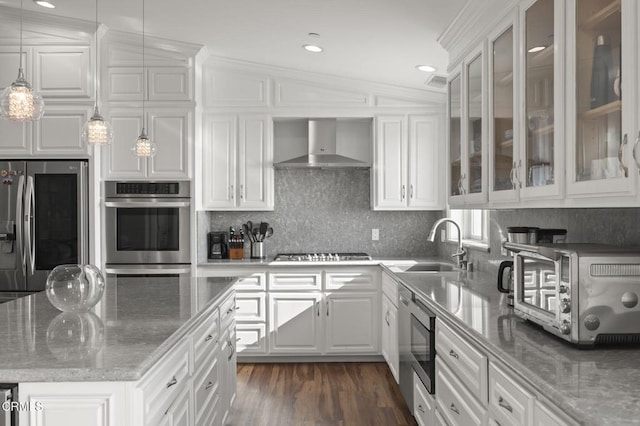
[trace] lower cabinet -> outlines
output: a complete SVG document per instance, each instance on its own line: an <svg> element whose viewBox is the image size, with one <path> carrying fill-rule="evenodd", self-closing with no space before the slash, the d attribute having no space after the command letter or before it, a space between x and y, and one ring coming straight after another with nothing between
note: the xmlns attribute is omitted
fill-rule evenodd
<svg viewBox="0 0 640 426"><path fill-rule="evenodd" d="M399 381L399 362L398 309L390 300L385 293L382 297L381 346L381 351L383 356L387 363L394 378L397 384Z"/></svg>
<svg viewBox="0 0 640 426"><path fill-rule="evenodd" d="M321 313L321 305L322 295L318 293L291 293L287 292L269 294L269 304L270 314L269 318L270 352L274 354L280 353L291 354L322 354Z"/></svg>
<svg viewBox="0 0 640 426"><path fill-rule="evenodd" d="M34 409L19 412L19 425L24 426L165 426L220 425L228 419L236 393L236 339L234 314L235 294L232 290L219 306L225 308L224 315L217 307L211 310L176 344L137 382L65 382L19 383L19 400Z"/></svg>
<svg viewBox="0 0 640 426"><path fill-rule="evenodd" d="M324 298L325 310L325 353L376 353L378 349L378 329L377 325L378 299L378 293L336 293L328 293Z"/></svg>
<svg viewBox="0 0 640 426"><path fill-rule="evenodd" d="M483 425L486 412L485 408L475 399L465 386L437 355L436 360L436 381L437 385L436 398L439 406L442 410L442 416L446 421L449 426L462 425Z"/></svg>
<svg viewBox="0 0 640 426"><path fill-rule="evenodd" d="M435 401L433 397L427 392L426 388L418 376L414 372L413 377L413 400L414 412L413 414L419 426L432 426L434 423L434 417Z"/></svg>

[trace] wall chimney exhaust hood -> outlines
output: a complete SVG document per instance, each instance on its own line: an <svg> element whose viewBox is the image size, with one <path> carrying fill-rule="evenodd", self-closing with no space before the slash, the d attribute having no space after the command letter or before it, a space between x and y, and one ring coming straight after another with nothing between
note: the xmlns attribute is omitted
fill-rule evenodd
<svg viewBox="0 0 640 426"><path fill-rule="evenodd" d="M316 118L308 120L308 147L307 154L273 164L277 168L369 168L370 164L367 162L337 154L337 120L334 118Z"/></svg>

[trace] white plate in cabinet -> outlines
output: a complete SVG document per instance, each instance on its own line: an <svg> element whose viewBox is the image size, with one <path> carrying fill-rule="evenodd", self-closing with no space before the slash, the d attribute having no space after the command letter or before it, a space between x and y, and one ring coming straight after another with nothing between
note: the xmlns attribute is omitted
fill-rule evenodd
<svg viewBox="0 0 640 426"><path fill-rule="evenodd" d="M534 396L508 376L497 366L492 362L489 366L489 408L490 412L500 425L527 425L532 423L535 397Z"/></svg>
<svg viewBox="0 0 640 426"><path fill-rule="evenodd" d="M266 321L266 292L256 292L246 293L238 292L236 295L236 321L244 322L245 321L262 322Z"/></svg>
<svg viewBox="0 0 640 426"><path fill-rule="evenodd" d="M439 319L436 326L436 352L447 365L457 374L461 381L465 383L472 395L485 405L488 399L488 360L486 355L479 351L441 321Z"/></svg>
<svg viewBox="0 0 640 426"><path fill-rule="evenodd" d="M237 338L236 346L237 352L240 356L249 354L253 355L260 354L266 354L268 346L267 342L266 323L239 323L236 324L236 332Z"/></svg>
<svg viewBox="0 0 640 426"><path fill-rule="evenodd" d="M434 401L432 396L427 391L424 385L417 375L414 372L413 377L413 396L414 416L419 426L431 426L433 423L433 417Z"/></svg>
<svg viewBox="0 0 640 426"><path fill-rule="evenodd" d="M352 267L350 271L330 272L326 272L326 290L370 290L376 291L378 287L377 282L378 273L372 270L362 271L353 271Z"/></svg>
<svg viewBox="0 0 640 426"><path fill-rule="evenodd" d="M294 290L299 291L299 290L320 291L322 290L322 284L321 273L307 273L302 272L298 273L271 273L269 276L269 290L277 290L290 291Z"/></svg>
<svg viewBox="0 0 640 426"><path fill-rule="evenodd" d="M442 409L442 415L445 419L447 424L451 426L479 426L484 424L484 419L486 415L486 411L469 392L465 386L437 355L436 360L436 378L437 388L436 397L438 404Z"/></svg>

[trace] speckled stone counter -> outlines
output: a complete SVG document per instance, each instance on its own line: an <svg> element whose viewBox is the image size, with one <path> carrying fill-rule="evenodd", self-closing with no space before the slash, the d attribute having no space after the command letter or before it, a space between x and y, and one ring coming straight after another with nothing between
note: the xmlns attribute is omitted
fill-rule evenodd
<svg viewBox="0 0 640 426"><path fill-rule="evenodd" d="M231 288L236 278L220 278L186 277L182 278L120 278L116 281L108 279L104 296L92 312L83 314L63 313L52 306L43 292L0 305L0 383L71 381L128 381L137 380L195 325L200 314L219 302Z"/></svg>
<svg viewBox="0 0 640 426"><path fill-rule="evenodd" d="M520 375L538 392L550 400L576 420L587 425L621 425L640 424L640 348L599 347L595 349L578 349L514 315L512 309L506 306L504 299L506 295L496 292L495 276L482 273L454 273L434 274L396 273L397 278L418 294L424 297L438 317L454 325L495 359L499 359Z"/></svg>

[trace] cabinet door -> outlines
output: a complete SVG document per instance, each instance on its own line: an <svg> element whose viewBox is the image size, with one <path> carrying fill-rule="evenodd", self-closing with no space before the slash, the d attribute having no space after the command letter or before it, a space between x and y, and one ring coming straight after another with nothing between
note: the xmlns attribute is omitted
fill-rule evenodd
<svg viewBox="0 0 640 426"><path fill-rule="evenodd" d="M270 353L298 354L303 353L320 354L322 350L321 317L321 303L322 297L320 293L270 293L269 298L270 309L269 316L270 339L269 337Z"/></svg>
<svg viewBox="0 0 640 426"><path fill-rule="evenodd" d="M274 188L272 126L270 117L262 115L256 116L241 116L239 120L238 159L239 184L238 191L238 208L245 210L273 210L274 204L273 198Z"/></svg>
<svg viewBox="0 0 640 426"><path fill-rule="evenodd" d="M378 293L345 293L337 292L328 294L325 302L324 311L320 315L326 317L326 345L325 349L326 353L350 353L373 354L378 353Z"/></svg>
<svg viewBox="0 0 640 426"><path fill-rule="evenodd" d="M55 105L46 105L44 116L35 124L35 139L34 154L39 155L82 156L87 157L87 145L81 140L81 134L82 128L92 112L92 108L79 106Z"/></svg>
<svg viewBox="0 0 640 426"><path fill-rule="evenodd" d="M136 157L130 150L139 135L143 125L141 115L141 109L126 108L128 109L112 109L109 114L113 130L113 140L104 157L104 165L103 178L142 178L146 177L147 163L145 159Z"/></svg>
<svg viewBox="0 0 640 426"><path fill-rule="evenodd" d="M166 415L170 419L169 424L171 426L190 426L194 424L194 416L192 408L192 388L188 385L176 399L173 406L169 410Z"/></svg>
<svg viewBox="0 0 640 426"><path fill-rule="evenodd" d="M398 384L399 378L399 364L398 319L398 309L389 299L386 295L382 295L382 320L381 324L382 328L381 337L381 352L386 361L395 380Z"/></svg>
<svg viewBox="0 0 640 426"><path fill-rule="evenodd" d="M152 101L178 101L182 100L186 101L191 99L192 95L192 87L189 69L184 67L151 67L148 69L149 89L148 99Z"/></svg>
<svg viewBox="0 0 640 426"><path fill-rule="evenodd" d="M463 197L464 192L463 181L463 168L462 164L463 160L462 153L462 73L460 68L450 79L448 83L448 141L449 145L448 150L449 171L448 184L449 190L448 197L450 206L463 205Z"/></svg>
<svg viewBox="0 0 640 426"><path fill-rule="evenodd" d="M588 1L571 1L567 3L568 17L568 55L575 59L566 63L569 86L568 106L573 112L568 117L567 139L575 143L568 144L567 169L567 193L579 196L632 194L635 190L636 176L628 167L632 161L629 148L635 141L634 127L637 116L631 111L634 103L630 97L622 97L621 86L625 93L633 93L635 82L633 78L624 78L636 72L634 62L637 57L636 43L631 35L635 32L636 20L629 20L623 15L634 16L634 2L622 2L618 0L603 0L598 2Z"/></svg>
<svg viewBox="0 0 640 426"><path fill-rule="evenodd" d="M190 138L191 116L189 111L171 110L173 111L151 111L148 117L149 135L157 146L157 154L148 160L149 164L148 178L189 178L189 151L191 144Z"/></svg>
<svg viewBox="0 0 640 426"><path fill-rule="evenodd" d="M93 93L91 57L91 46L41 46L36 48L35 55L34 80L32 83L35 89L39 91L42 96L48 98L90 98Z"/></svg>
<svg viewBox="0 0 640 426"><path fill-rule="evenodd" d="M220 409L220 415L222 420L222 424L226 424L233 404L236 396L237 376L237 362L235 324L234 322L226 331L223 335L219 362L221 370L220 378L221 376Z"/></svg>
<svg viewBox="0 0 640 426"><path fill-rule="evenodd" d="M521 10L522 35L521 50L524 56L521 98L524 102L524 110L521 115L521 157L522 161L521 176L523 187L520 194L522 198L557 198L562 195L564 170L564 145L555 142L564 140L564 99L563 86L560 82L564 81L562 57L565 53L563 47L564 22L560 19L564 16L564 2L551 0L537 0Z"/></svg>
<svg viewBox="0 0 640 426"><path fill-rule="evenodd" d="M373 198L374 202L373 208L377 210L389 210L407 207L407 171L407 153L406 118L402 116L381 116L376 118L376 126L374 156Z"/></svg>
<svg viewBox="0 0 640 426"><path fill-rule="evenodd" d="M144 81L142 68L136 67L109 67L107 71L107 79L106 98L110 101L133 101L140 102L145 94Z"/></svg>
<svg viewBox="0 0 640 426"><path fill-rule="evenodd" d="M463 164L463 176L462 183L464 190L465 202L469 203L486 202L486 178L487 170L485 134L486 130L486 114L485 55L482 47L465 60L463 73L464 79L464 106L463 115L464 119L463 128L463 154L466 161Z"/></svg>
<svg viewBox="0 0 640 426"><path fill-rule="evenodd" d="M489 132L489 201L517 201L519 194L521 161L518 157L519 152L517 141L518 130L514 126L520 122L515 119L517 104L514 75L517 47L516 32L514 28L514 17L509 16L505 24L500 26L496 32L490 35L489 42L489 86L488 94L490 118L487 123Z"/></svg>
<svg viewBox="0 0 640 426"><path fill-rule="evenodd" d="M439 121L438 116L427 117L409 116L409 125L408 169L409 173L407 201L409 208L422 209L434 209L443 210L443 195L440 151L438 143L440 138Z"/></svg>
<svg viewBox="0 0 640 426"><path fill-rule="evenodd" d="M202 185L202 207L206 209L219 209L224 210L233 209L236 205L235 195L236 191L236 138L237 120L236 116L205 115L203 125L202 148L202 163L201 167L203 180Z"/></svg>

